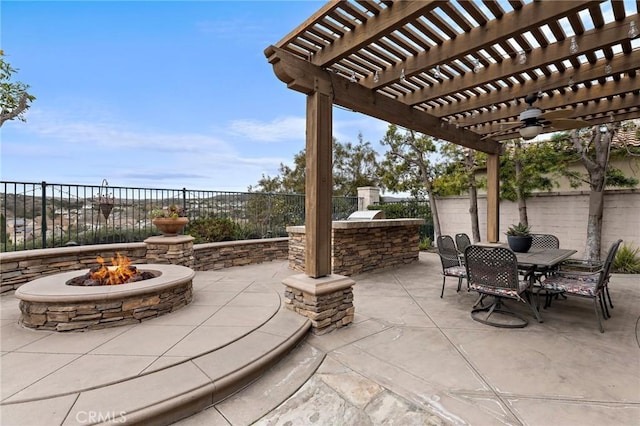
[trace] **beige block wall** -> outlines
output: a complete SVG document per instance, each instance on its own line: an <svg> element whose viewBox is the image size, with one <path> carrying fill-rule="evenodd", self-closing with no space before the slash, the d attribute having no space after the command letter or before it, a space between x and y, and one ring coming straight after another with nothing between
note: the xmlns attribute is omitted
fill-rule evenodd
<svg viewBox="0 0 640 426"><path fill-rule="evenodd" d="M584 257L586 240L586 232L589 203L589 192L560 193L556 192L536 194L527 200L528 220L533 232L553 234L558 237L562 248L574 249L578 251L575 257ZM619 238L636 247L640 247L640 190L621 190L605 192L602 243L602 250L604 255L611 244ZM448 197L437 200L440 215L442 234L453 235L462 232L472 235L469 211L469 199L465 197ZM519 222L517 203L502 200L500 204L500 240L506 240L504 233L511 224ZM480 234L482 241L486 240L486 197L480 196L478 200Z"/></svg>

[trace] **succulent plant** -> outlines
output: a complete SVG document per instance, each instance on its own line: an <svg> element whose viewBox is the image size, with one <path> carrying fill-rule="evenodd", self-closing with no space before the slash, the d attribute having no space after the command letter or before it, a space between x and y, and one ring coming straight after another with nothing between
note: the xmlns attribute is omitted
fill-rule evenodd
<svg viewBox="0 0 640 426"><path fill-rule="evenodd" d="M179 217L186 217L186 213L182 207L173 204L168 207L158 208L154 208L151 212L151 217L155 219L156 218L173 218L175 219Z"/></svg>
<svg viewBox="0 0 640 426"><path fill-rule="evenodd" d="M518 225L513 225L509 227L506 233L507 236L519 236L524 237L531 236L531 232L530 227L521 223L516 224Z"/></svg>

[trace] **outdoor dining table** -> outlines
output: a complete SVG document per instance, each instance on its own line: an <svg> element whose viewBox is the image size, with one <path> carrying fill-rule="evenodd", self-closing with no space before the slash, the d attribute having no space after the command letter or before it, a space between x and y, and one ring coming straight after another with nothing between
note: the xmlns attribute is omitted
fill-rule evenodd
<svg viewBox="0 0 640 426"><path fill-rule="evenodd" d="M543 269L552 268L573 255L578 250L566 249L534 248L530 248L526 253L514 252L516 256L519 268L530 269L534 267L537 269ZM508 244L504 243L487 243L481 242L475 244L490 247L502 247L509 248Z"/></svg>
<svg viewBox="0 0 640 426"><path fill-rule="evenodd" d="M577 252L577 250L567 249L532 248L531 248L525 253L521 253L515 252L519 267L525 268L529 268L533 266L537 269L541 269L552 268L573 255Z"/></svg>
<svg viewBox="0 0 640 426"><path fill-rule="evenodd" d="M525 269L532 269L530 276L530 291L533 293L535 282L535 271L547 271L553 268L577 252L576 250L564 249L534 248L530 248L528 252L524 253L515 253L518 262L518 266ZM540 303L540 292L544 291L546 298L544 308L550 307L552 296L565 292L563 291L546 288L540 286L535 293L536 297L536 303L539 309Z"/></svg>
<svg viewBox="0 0 640 426"><path fill-rule="evenodd" d="M517 258L518 268L530 271L530 285L529 289L533 294L533 289L535 281L535 272L546 271L553 268L576 253L578 250L567 249L535 248L531 248L526 252L514 252ZM480 245L495 247L504 247L509 248L508 244L504 243L477 243ZM536 294L539 306L539 294L542 288L539 288ZM548 298L554 290L546 289Z"/></svg>

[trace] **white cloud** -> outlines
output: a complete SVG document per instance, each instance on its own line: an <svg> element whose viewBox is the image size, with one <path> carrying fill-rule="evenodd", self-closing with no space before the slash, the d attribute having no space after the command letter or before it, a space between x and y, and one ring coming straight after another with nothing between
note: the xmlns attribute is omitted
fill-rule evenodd
<svg viewBox="0 0 640 426"><path fill-rule="evenodd" d="M264 122L256 120L236 120L231 123L230 129L233 134L243 136L249 140L263 142L304 141L306 136L306 117L291 117L278 118L268 122ZM355 113L334 110L333 136L341 142L357 142L357 133L362 133L365 140L375 145L384 135L389 124L380 120Z"/></svg>
<svg viewBox="0 0 640 426"><path fill-rule="evenodd" d="M115 186L161 187L179 188L184 187L211 190L245 191L249 185L255 185L262 174L276 174L280 163L286 160L273 153L266 155L251 147L241 152L236 144L214 135L199 133L146 132L128 124L87 116L75 118L61 112L51 113L34 109L30 112L29 121L21 126L13 126L4 133L2 147L3 179L7 180L91 184L106 178ZM29 167L19 166L30 163Z"/></svg>
<svg viewBox="0 0 640 426"><path fill-rule="evenodd" d="M285 117L275 119L270 122L263 122L256 120L236 120L231 122L230 129L232 133L243 136L253 141L266 142L277 142L289 140L304 140L305 136L306 122L305 118L297 117Z"/></svg>
<svg viewBox="0 0 640 426"><path fill-rule="evenodd" d="M346 119L334 118L333 135L340 142L347 142L358 143L357 137L360 132L365 142L368 141L375 147L382 138L386 132L388 127L388 123L381 120L356 113L351 113L355 117Z"/></svg>
<svg viewBox="0 0 640 426"><path fill-rule="evenodd" d="M208 151L213 149L226 152L232 152L232 148L224 141L211 136L198 134L180 134L149 132L128 129L129 123L104 122L99 120L93 122L86 119L76 119L68 117L63 114L46 112L39 110L30 111L28 126L24 129L42 137L51 138L63 143L74 144L92 144L98 149L122 150L131 149L141 150L150 149L163 152L182 152L186 151L201 152Z"/></svg>

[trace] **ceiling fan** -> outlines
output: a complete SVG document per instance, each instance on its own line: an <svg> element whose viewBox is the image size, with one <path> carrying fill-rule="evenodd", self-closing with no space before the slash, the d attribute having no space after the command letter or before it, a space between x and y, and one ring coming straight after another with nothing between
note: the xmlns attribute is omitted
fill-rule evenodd
<svg viewBox="0 0 640 426"><path fill-rule="evenodd" d="M497 135L504 134L515 127L519 127L519 132L521 137L526 140L533 139L541 133L543 128L548 127L557 130L567 130L587 127L590 125L587 121L580 119L573 119L569 118L573 113L571 108L552 110L545 112L533 105L536 100L541 97L536 94L532 94L525 97L525 102L529 105L525 110L520 113L518 122L506 123L501 131L485 135L482 139L490 138Z"/></svg>

